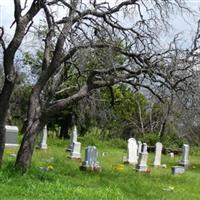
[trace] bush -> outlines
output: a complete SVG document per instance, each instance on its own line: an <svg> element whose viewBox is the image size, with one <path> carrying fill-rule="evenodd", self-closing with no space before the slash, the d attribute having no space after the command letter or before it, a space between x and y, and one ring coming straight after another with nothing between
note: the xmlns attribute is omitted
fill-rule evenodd
<svg viewBox="0 0 200 200"><path fill-rule="evenodd" d="M159 139L158 133L145 133L143 137L138 138L138 140L142 140L141 141L148 144L148 146L154 146L156 143L157 141L158 143Z"/></svg>

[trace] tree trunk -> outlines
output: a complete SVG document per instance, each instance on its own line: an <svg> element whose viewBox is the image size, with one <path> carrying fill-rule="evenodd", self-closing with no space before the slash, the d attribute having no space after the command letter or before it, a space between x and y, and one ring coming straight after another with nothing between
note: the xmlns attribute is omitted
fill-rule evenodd
<svg viewBox="0 0 200 200"><path fill-rule="evenodd" d="M145 132L144 128L144 124L142 114L140 103L136 100L136 102L138 107L138 111L141 128L140 126L141 131L142 135L143 136L144 136L144 132Z"/></svg>
<svg viewBox="0 0 200 200"><path fill-rule="evenodd" d="M161 127L159 133L159 138L160 142L163 142L165 130L166 126L167 118L166 118L161 125Z"/></svg>
<svg viewBox="0 0 200 200"><path fill-rule="evenodd" d="M18 168L24 171L31 166L32 156L34 149L36 136L38 132L41 128L42 126L39 120L38 120L34 122L33 122L31 126L27 127L27 129L25 133L21 144L18 153L15 165Z"/></svg>
<svg viewBox="0 0 200 200"><path fill-rule="evenodd" d="M5 145L5 132L6 134L5 127L7 114L9 106L9 103L12 92L14 88L16 76L13 76L11 80L5 79L4 85L0 95L0 166L1 168L3 157Z"/></svg>
<svg viewBox="0 0 200 200"><path fill-rule="evenodd" d="M0 168L2 166L3 154L4 154L5 144L5 127L6 126L2 125L0 127Z"/></svg>
<svg viewBox="0 0 200 200"><path fill-rule="evenodd" d="M41 116L40 108L41 110L40 104L40 100L39 95L40 89L37 88L40 88L36 86L33 90L30 99L29 103L28 118L27 123L24 134L23 135L23 139L19 149L16 161L15 166L23 171L24 171L31 166L32 156L34 150L35 142L36 137L38 132L40 132L44 126L46 122L44 116Z"/></svg>

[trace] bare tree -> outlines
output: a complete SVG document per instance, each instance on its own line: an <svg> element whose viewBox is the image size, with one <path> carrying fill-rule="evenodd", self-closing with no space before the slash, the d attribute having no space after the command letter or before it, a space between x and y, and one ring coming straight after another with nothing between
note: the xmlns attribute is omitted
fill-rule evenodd
<svg viewBox="0 0 200 200"><path fill-rule="evenodd" d="M23 15L22 13L24 10L26 6L22 7L20 0L14 0L14 10L15 8L14 15L15 21L13 22L13 26L15 23L15 32L13 37L9 43L10 44L6 45L3 38L4 34L4 28L0 26L0 43L2 47L3 51L3 59L4 77L4 81L3 86L0 93L0 164L1 166L4 149L5 143L5 122L9 105L9 103L10 97L14 88L15 83L17 76L16 70L15 68L14 61L15 55L22 41L26 34L33 19L37 14L40 10L44 4L45 1L41 0L36 0L32 1L32 3L29 9Z"/></svg>
<svg viewBox="0 0 200 200"><path fill-rule="evenodd" d="M40 72L36 83L33 87L29 103L29 108L27 116L27 123L23 139L18 154L16 162L16 166L25 169L31 165L32 153L33 153L36 133L42 129L52 115L65 109L73 103L89 95L96 89L116 84L123 83L130 84L137 90L144 88L150 91L162 101L162 97L155 91L155 85L161 85L170 90L180 88L181 84L192 74L185 73L183 78L175 72L186 70L182 66L174 66L172 61L177 55L178 51L174 45L169 45L169 49L162 50L158 41L159 33L168 26L168 15L174 8L185 9L185 4L180 0L152 0L148 1L138 0L131 0L119 1L113 6L106 1L100 3L91 0L86 3L80 0L52 0L40 1L34 0L30 9L25 15L21 16L22 10L20 0L15 0L15 10L16 32L13 39L8 47L5 47L3 40L3 28L1 35L1 43L4 50L4 65L5 81L0 98L0 105L3 109L0 112L1 138L1 148L4 149L5 119L9 103L10 96L13 90L16 77L15 69L13 62L16 51L21 43L26 32L33 17L42 9L46 19L47 29L44 33L42 40L44 44L41 48L43 51L43 59ZM110 51L106 60L89 70L85 68L87 61L87 57L84 52L91 56L95 49L106 49ZM71 93L58 100L55 95L66 90L62 81L67 81L71 78L75 78L77 84L67 86L73 88ZM113 60L112 52L120 54L124 61L121 63ZM63 16L56 15L55 8L55 3L63 12ZM127 23L126 18L127 15L132 18L132 24ZM82 64L77 66L76 59L82 59Z"/></svg>

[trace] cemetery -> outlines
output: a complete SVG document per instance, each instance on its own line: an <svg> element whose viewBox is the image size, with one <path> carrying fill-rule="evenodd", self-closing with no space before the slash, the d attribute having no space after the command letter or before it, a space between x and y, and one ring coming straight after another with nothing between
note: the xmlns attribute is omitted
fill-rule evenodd
<svg viewBox="0 0 200 200"><path fill-rule="evenodd" d="M200 167L199 162L200 152L196 149L191 149L186 143L182 147L181 153L171 156L170 152L166 154L162 153L162 143L158 142L155 145L155 152L148 152L148 144L138 141L134 138L130 138L126 141L121 141L123 147L114 143L114 140L106 141L93 140L97 145L87 143L94 136L86 137L80 137L76 126L73 127L70 139L67 142L53 138L49 135L47 139L47 126L43 130L38 136L38 140L39 144L35 151L33 158L33 164L30 170L22 176L19 171L16 171L11 164L15 158L18 147L6 147L5 154L6 163L4 166L0 175L0 184L2 199L52 199L52 196L57 199L114 199L195 199L199 199L199 193ZM42 148L41 142L46 148ZM125 155L126 160L122 160ZM68 147L72 147L70 151Z"/></svg>
<svg viewBox="0 0 200 200"><path fill-rule="evenodd" d="M200 200L200 12L200 1L196 0L37 0L0 0L0 200L128 200Z"/></svg>

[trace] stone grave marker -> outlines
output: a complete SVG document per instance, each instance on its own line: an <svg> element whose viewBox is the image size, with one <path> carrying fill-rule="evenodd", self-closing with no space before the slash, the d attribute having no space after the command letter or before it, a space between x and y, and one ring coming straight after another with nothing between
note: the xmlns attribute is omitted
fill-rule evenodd
<svg viewBox="0 0 200 200"><path fill-rule="evenodd" d="M172 174L175 175L181 174L185 173L185 168L182 166L173 166L172 169Z"/></svg>
<svg viewBox="0 0 200 200"><path fill-rule="evenodd" d="M77 131L77 127L76 124L73 128L72 134L70 136L70 143L67 149L67 151L72 151L74 141L75 142L77 142L77 135L78 135Z"/></svg>
<svg viewBox="0 0 200 200"><path fill-rule="evenodd" d="M99 162L97 160L97 150L95 146L88 146L85 150L85 159L82 163L82 166L79 168L85 170L97 171L101 171L101 168Z"/></svg>
<svg viewBox="0 0 200 200"><path fill-rule="evenodd" d="M163 147L162 143L158 142L156 144L155 153L154 164L152 165L157 166L161 166L161 161L162 151L162 147Z"/></svg>
<svg viewBox="0 0 200 200"><path fill-rule="evenodd" d="M142 151L139 155L138 164L136 166L136 171L142 172L146 172L148 169L147 162L148 158L147 145L146 143L143 143L142 147Z"/></svg>
<svg viewBox="0 0 200 200"><path fill-rule="evenodd" d="M5 138L6 136L5 141L6 139L5 143L5 147L11 148L18 147L19 145L17 141L17 138L19 130L17 126L11 126L7 125L5 126L6 130L6 133Z"/></svg>
<svg viewBox="0 0 200 200"><path fill-rule="evenodd" d="M75 159L80 159L81 157L81 152L80 154L81 148L81 143L79 142L74 142L73 145L72 150L70 154L70 158Z"/></svg>
<svg viewBox="0 0 200 200"><path fill-rule="evenodd" d="M137 154L137 148L138 148L136 140L134 138L130 138L128 141L128 154L127 159L128 163L133 164L137 164L138 157Z"/></svg>
<svg viewBox="0 0 200 200"><path fill-rule="evenodd" d="M46 124L40 134L40 142L38 146L38 148L43 149L47 149L47 126Z"/></svg>
<svg viewBox="0 0 200 200"><path fill-rule="evenodd" d="M180 163L181 166L187 167L189 164L189 145L188 144L184 144L182 148L182 157Z"/></svg>
<svg viewBox="0 0 200 200"><path fill-rule="evenodd" d="M142 149L142 142L140 141L137 142L138 146L137 154L138 158L140 153L141 153Z"/></svg>

